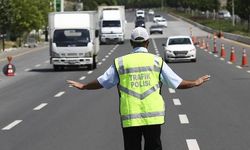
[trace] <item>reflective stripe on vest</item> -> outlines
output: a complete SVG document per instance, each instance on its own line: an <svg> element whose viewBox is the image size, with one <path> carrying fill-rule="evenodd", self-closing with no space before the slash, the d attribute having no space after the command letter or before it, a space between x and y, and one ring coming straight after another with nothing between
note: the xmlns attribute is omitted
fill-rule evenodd
<svg viewBox="0 0 250 150"><path fill-rule="evenodd" d="M146 97L152 93L156 91L160 88L160 85L158 84L154 86L153 87L146 91L142 94L140 94L134 91L130 90L129 89L124 87L120 85L119 86L119 90L123 91L124 93L128 93L127 94L135 97L142 100Z"/></svg>
<svg viewBox="0 0 250 150"><path fill-rule="evenodd" d="M161 65L160 64L160 61L159 63L156 56L154 61L155 65L154 66L138 67L133 68L125 69L124 68L122 57L119 57L118 60L119 67L120 67L118 71L120 75L125 74L138 72L151 71L160 72L161 68L157 66Z"/></svg>
<svg viewBox="0 0 250 150"><path fill-rule="evenodd" d="M164 116L165 115L165 111L161 111L159 112L151 112L138 114L124 115L121 116L122 121L128 120L131 119L145 118L152 117Z"/></svg>

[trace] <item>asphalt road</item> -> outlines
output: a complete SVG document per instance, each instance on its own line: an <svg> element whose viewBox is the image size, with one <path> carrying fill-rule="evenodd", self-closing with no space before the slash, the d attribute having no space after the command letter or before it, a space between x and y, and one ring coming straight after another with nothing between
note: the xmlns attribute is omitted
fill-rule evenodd
<svg viewBox="0 0 250 150"><path fill-rule="evenodd" d="M99 61L97 69L90 71L85 69L77 70L67 70L58 72L54 72L49 62L49 54L47 46L37 48L15 57L13 61L17 69L15 77L7 77L2 74L0 76L0 150L78 150L82 149L87 150L122 150L123 146L122 135L119 116L119 101L116 86L108 90L104 89L93 91L81 91L68 87L65 80L69 79L87 82L95 79L102 74L113 62L116 57L121 56L130 52L131 48L128 40L122 45L101 45L101 49L98 57ZM249 47L235 42L223 39L219 39L218 44L222 43L226 44L227 57L223 60L219 58L219 54L214 54L197 47L197 63L182 62L180 63L170 63L169 65L178 75L184 79L195 79L201 75L210 74L212 79L201 87L185 90L174 90L170 89L165 85L162 90L163 96L166 102L166 124L162 126L162 142L164 150L248 150L250 146L249 142L250 138L250 133L248 129L250 125L250 121L249 117L250 111L249 91L250 75L248 67L239 68L240 64L241 49L245 46L249 54ZM163 56L163 50L161 45L166 41L166 37L172 35L190 35L189 29L192 27L194 35L201 39L205 38L208 34L196 28L191 25L164 13L160 13L168 19L168 28L164 29L164 35L152 35L150 41L149 52ZM127 12L127 40L134 25L134 12ZM228 64L229 50L232 45L239 49L236 51L237 61L232 64ZM147 16L147 29L151 24L152 16ZM1 68L7 63L1 60L0 66Z"/></svg>

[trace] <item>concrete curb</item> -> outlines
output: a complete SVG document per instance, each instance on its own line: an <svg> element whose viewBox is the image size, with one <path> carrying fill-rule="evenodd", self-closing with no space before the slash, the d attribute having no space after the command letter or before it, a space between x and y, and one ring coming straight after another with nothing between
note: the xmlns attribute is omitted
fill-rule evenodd
<svg viewBox="0 0 250 150"><path fill-rule="evenodd" d="M224 38L225 38L236 41L247 44L250 44L250 37L239 35L234 34L225 32L223 32L224 34ZM214 32L218 32L217 31L212 29L212 28L202 25L189 19L185 18L181 16L177 16L176 14L170 13L172 15L185 21L205 31L213 34Z"/></svg>

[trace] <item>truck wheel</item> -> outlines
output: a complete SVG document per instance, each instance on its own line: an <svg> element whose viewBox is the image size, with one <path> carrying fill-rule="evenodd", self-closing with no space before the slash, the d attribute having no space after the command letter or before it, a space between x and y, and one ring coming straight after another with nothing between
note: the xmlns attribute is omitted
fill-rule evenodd
<svg viewBox="0 0 250 150"><path fill-rule="evenodd" d="M63 66L59 65L53 65L54 71L58 71L63 70Z"/></svg>

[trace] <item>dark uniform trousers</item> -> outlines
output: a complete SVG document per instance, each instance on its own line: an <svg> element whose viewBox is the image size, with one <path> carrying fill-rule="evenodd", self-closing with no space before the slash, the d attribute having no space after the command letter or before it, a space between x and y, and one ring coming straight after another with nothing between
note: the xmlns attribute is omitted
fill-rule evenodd
<svg viewBox="0 0 250 150"><path fill-rule="evenodd" d="M124 144L125 150L142 150L142 144L141 146L142 141L142 137L144 137L145 144L144 145L144 150L162 150L161 139L160 140L161 132L161 125L147 125L149 126L145 126L131 127L123 128L123 132Z"/></svg>

